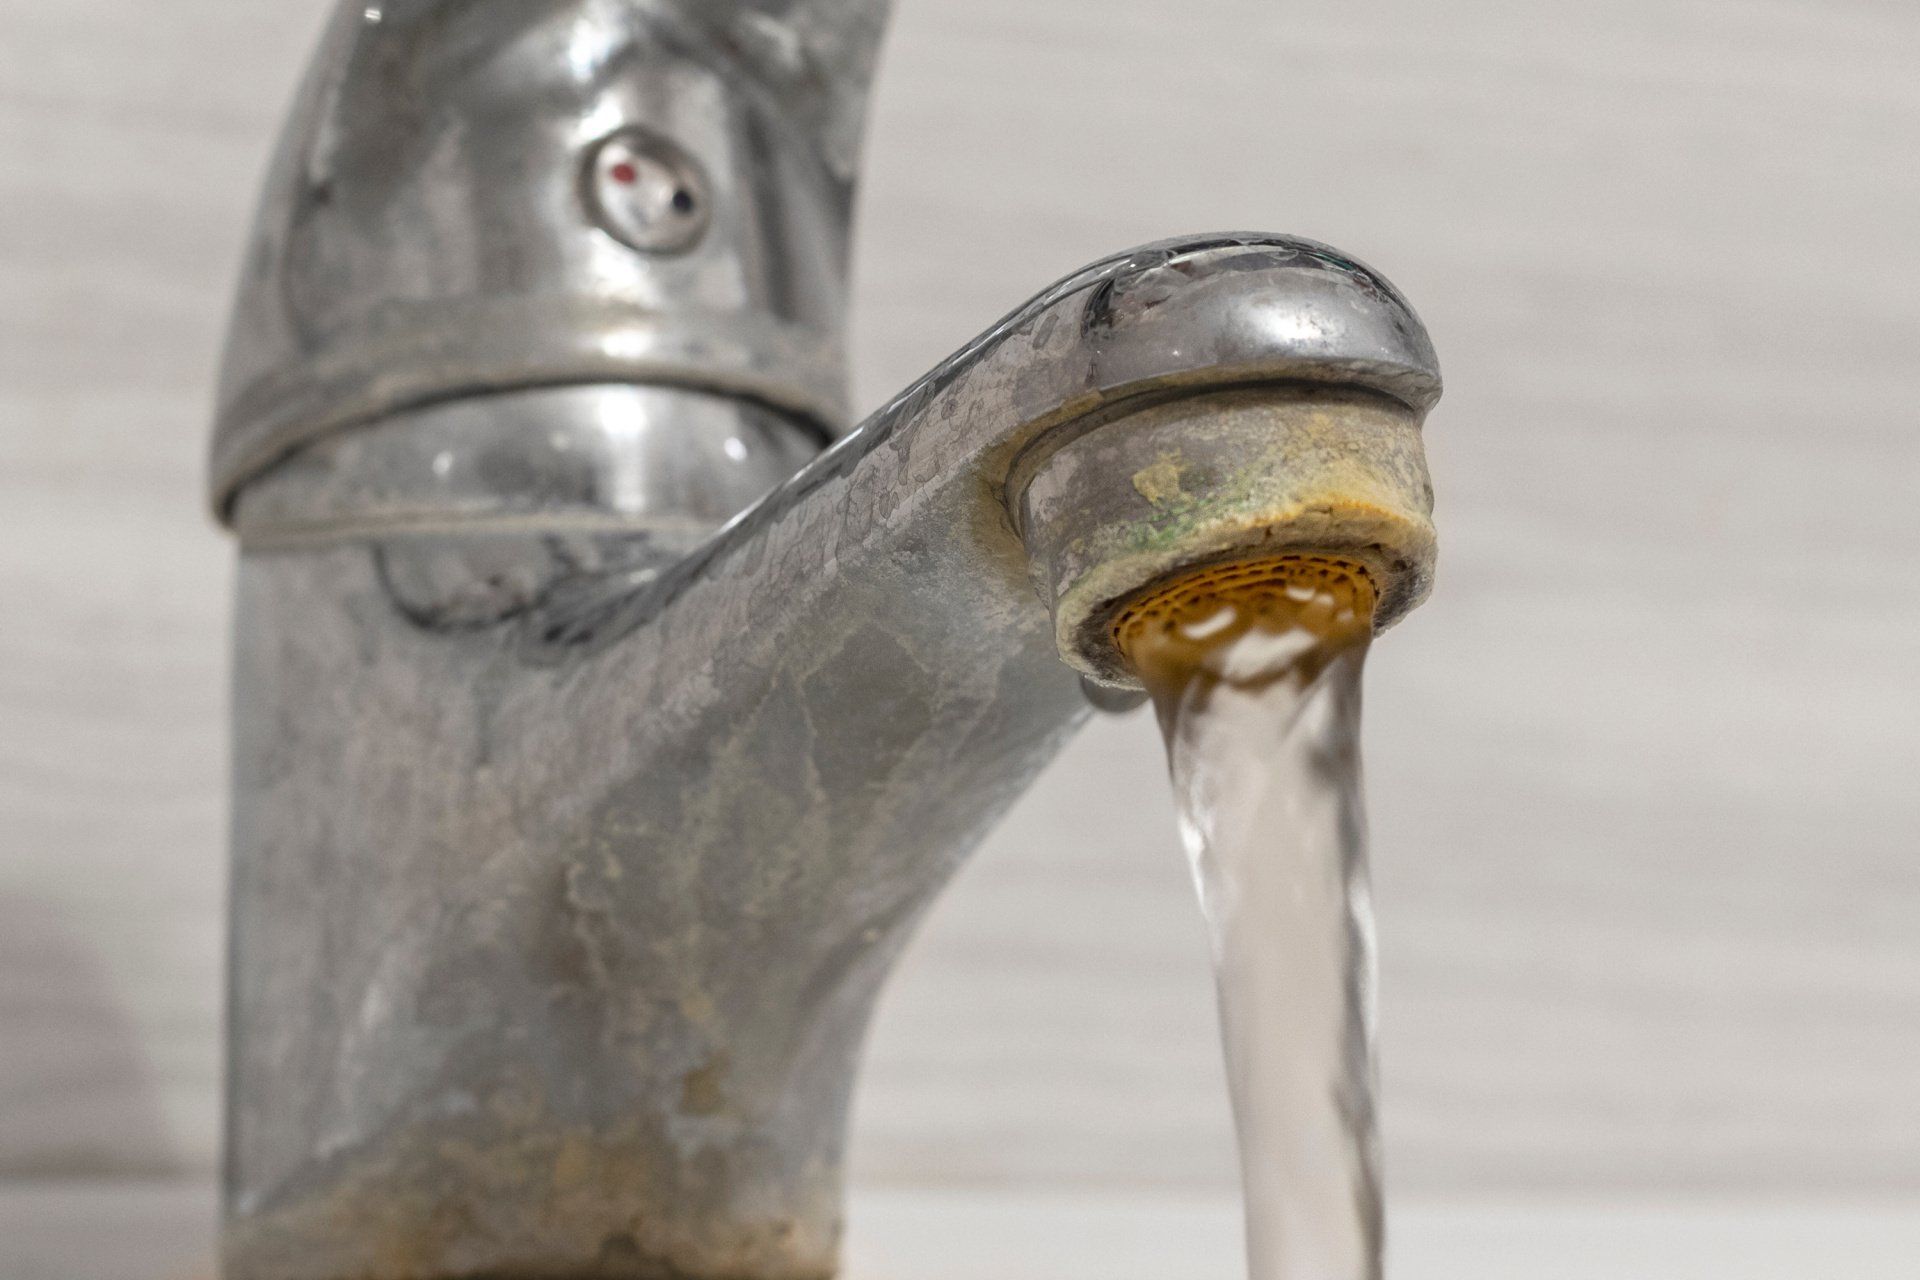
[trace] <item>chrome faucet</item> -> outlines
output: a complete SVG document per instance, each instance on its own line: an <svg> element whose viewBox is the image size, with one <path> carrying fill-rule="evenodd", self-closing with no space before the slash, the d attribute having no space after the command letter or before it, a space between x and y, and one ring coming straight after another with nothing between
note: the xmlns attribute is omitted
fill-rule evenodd
<svg viewBox="0 0 1920 1280"><path fill-rule="evenodd" d="M276 158L236 306L212 456L212 502L239 539L225 1266L231 1280L449 1280L456 1276L803 1280L835 1270L848 1101L864 1026L886 971L942 883L1096 701L1125 701L1131 682L1108 632L1123 603L1193 567L1261 555L1342 556L1376 579L1388 623L1425 595L1434 552L1420 426L1440 387L1432 349L1414 313L1380 275L1327 247L1278 235L1218 235L1163 242L1094 263L1023 305L856 428L845 427L842 345L855 156L885 0L351 0L337 13Z"/></svg>

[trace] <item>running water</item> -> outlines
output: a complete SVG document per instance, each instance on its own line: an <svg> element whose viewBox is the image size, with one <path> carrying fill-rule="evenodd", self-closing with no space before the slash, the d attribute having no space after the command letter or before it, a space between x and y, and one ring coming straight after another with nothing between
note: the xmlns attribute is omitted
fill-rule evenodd
<svg viewBox="0 0 1920 1280"><path fill-rule="evenodd" d="M1205 572L1122 617L1115 635L1153 698L1167 748L1183 838L1212 938L1222 1029L1242 1170L1250 1280L1378 1280L1382 1273L1382 1209L1377 1168L1372 1034L1373 945L1358 742L1361 672L1371 631L1374 593L1363 571L1325 560L1275 560Z"/></svg>

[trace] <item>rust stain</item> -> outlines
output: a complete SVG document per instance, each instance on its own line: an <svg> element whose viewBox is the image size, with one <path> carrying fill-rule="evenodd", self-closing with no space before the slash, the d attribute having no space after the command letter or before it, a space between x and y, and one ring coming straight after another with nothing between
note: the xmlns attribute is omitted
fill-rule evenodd
<svg viewBox="0 0 1920 1280"><path fill-rule="evenodd" d="M565 1194L576 1191L586 1184L594 1173L594 1152L588 1137L578 1131L568 1133L562 1140L554 1160L552 1184L557 1193Z"/></svg>
<svg viewBox="0 0 1920 1280"><path fill-rule="evenodd" d="M320 1191L228 1222L223 1247L227 1280L451 1280L455 1277L561 1275L597 1280L694 1280L698 1277L751 1276L765 1280L831 1280L838 1233L836 1172L831 1162L807 1167L774 1208L736 1203L742 1173L735 1151L707 1146L694 1155L677 1154L663 1118L638 1114L609 1127L556 1126L540 1089L518 1081L499 1088L476 1129L472 1118L398 1127L376 1148L361 1150ZM727 1059L721 1054L683 1078L688 1112L722 1105ZM502 1130L503 1115L520 1122Z"/></svg>
<svg viewBox="0 0 1920 1280"><path fill-rule="evenodd" d="M682 1079L681 1106L687 1113L695 1115L712 1115L721 1111L727 1103L722 1083L729 1064L727 1055L723 1052L717 1054L702 1066L686 1073Z"/></svg>

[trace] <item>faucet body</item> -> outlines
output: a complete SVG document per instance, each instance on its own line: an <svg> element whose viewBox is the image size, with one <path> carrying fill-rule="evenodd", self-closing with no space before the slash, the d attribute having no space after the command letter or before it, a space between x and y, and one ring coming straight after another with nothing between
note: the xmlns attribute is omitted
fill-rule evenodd
<svg viewBox="0 0 1920 1280"><path fill-rule="evenodd" d="M839 351L854 150L882 12L876 3L387 2L342 7L277 160L238 305L214 450L214 505L239 536L225 1265L232 1280L437 1280L461 1276L822 1278L835 1268L847 1114L861 1037L886 971L946 878L1086 713L1082 680L1124 684L1101 621L1132 592L1193 563L1298 548L1345 553L1370 566L1398 614L1424 593L1433 553L1419 423L1439 391L1431 348L1406 303L1374 272L1320 245L1239 234L1166 242L1098 262L1036 296L850 432L842 425Z"/></svg>

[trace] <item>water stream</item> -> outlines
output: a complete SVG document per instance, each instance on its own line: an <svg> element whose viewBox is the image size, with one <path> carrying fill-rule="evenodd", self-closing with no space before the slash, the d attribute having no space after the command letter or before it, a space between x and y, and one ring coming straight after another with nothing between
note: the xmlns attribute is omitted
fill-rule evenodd
<svg viewBox="0 0 1920 1280"><path fill-rule="evenodd" d="M1250 1280L1378 1280L1382 1272L1382 1215L1375 1134L1373 1023L1373 938L1358 741L1361 673L1371 629L1374 595L1364 573L1333 562L1292 560L1211 572L1122 619L1117 637L1152 696L1165 740L1183 837L1212 939L1223 1041L1241 1160Z"/></svg>

